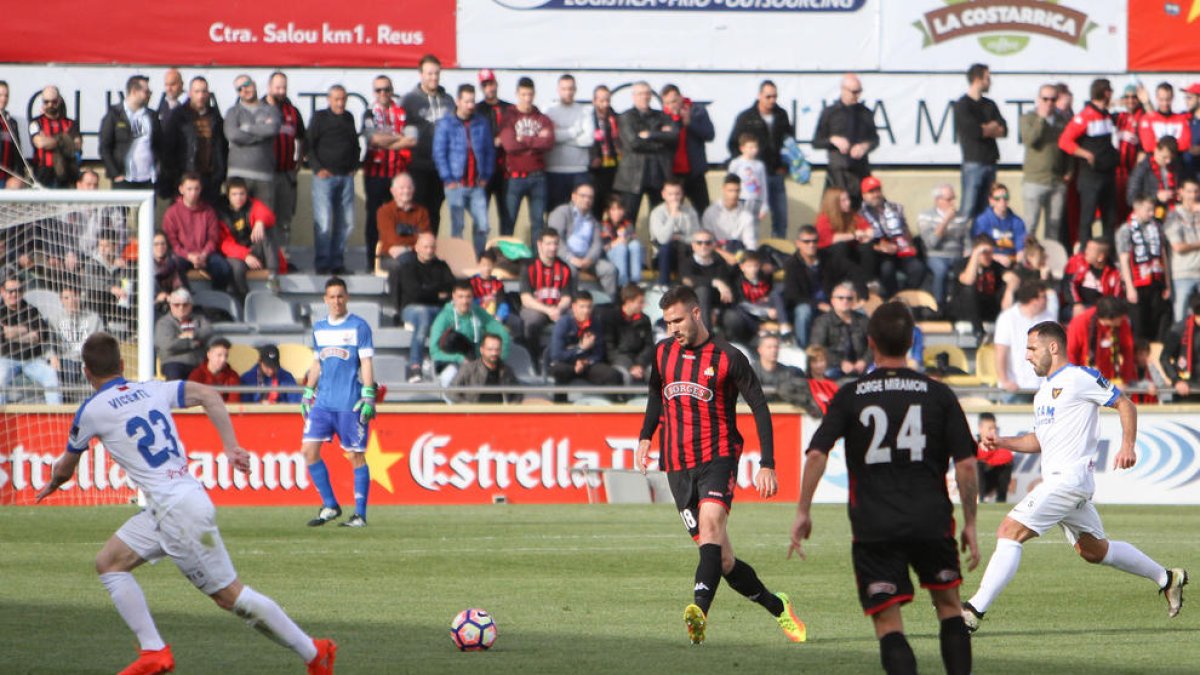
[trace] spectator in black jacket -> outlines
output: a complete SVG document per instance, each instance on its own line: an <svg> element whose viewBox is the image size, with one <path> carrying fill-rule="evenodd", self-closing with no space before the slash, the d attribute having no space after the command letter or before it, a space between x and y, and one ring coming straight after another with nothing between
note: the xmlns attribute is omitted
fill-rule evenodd
<svg viewBox="0 0 1200 675"><path fill-rule="evenodd" d="M430 232L419 234L414 247L414 254L401 263L399 277L399 310L402 321L413 326L413 333L409 356L408 377L410 382L421 381L421 367L425 354L425 346L433 320L451 296L454 277L448 265L436 257L436 236Z"/></svg>
<svg viewBox="0 0 1200 675"><path fill-rule="evenodd" d="M1161 224L1165 219L1168 212L1178 202L1178 190L1182 179L1181 175L1182 165L1180 161L1176 138L1169 136L1164 136L1158 139L1154 152L1148 155L1136 165L1128 180L1125 197L1130 208L1139 196L1148 195L1155 199L1155 218Z"/></svg>
<svg viewBox="0 0 1200 675"><path fill-rule="evenodd" d="M312 194L314 228L315 264L317 274L345 274L344 250L354 226L354 174L359 164L360 151L359 136L353 115L346 111L347 92L341 85L334 85L327 90L328 108L318 111L313 115L308 131L308 160L313 173Z"/></svg>
<svg viewBox="0 0 1200 675"><path fill-rule="evenodd" d="M652 209L662 201L661 193L665 180L672 176L673 159L680 132L678 125L664 112L650 108L652 91L648 83L641 81L632 86L633 108L620 115L618 122L620 143L624 154L621 158L612 189L624 196L627 216L636 223L643 194L647 196Z"/></svg>
<svg viewBox="0 0 1200 675"><path fill-rule="evenodd" d="M786 139L794 137L794 129L786 111L777 104L777 88L771 80L764 80L760 85L756 104L742 112L736 118L727 143L731 158L739 156L739 139L743 133L749 133L757 137L759 150L758 158L765 164L768 176L768 207L771 213L773 237L780 238L786 237L787 225L787 207L785 177L787 173L787 166L783 163L780 153Z"/></svg>
<svg viewBox="0 0 1200 675"><path fill-rule="evenodd" d="M679 128L679 138L672 159L672 174L682 181L687 198L698 214L703 214L710 204L710 199L706 176L708 165L706 153L706 144L715 138L715 131L705 106L684 97L676 85L668 84L661 89L661 99L664 111Z"/></svg>
<svg viewBox="0 0 1200 675"><path fill-rule="evenodd" d="M100 138L100 152L107 174L111 179L114 189L154 189L157 173L157 165L162 148L163 136L158 117L147 106L150 95L148 79L141 75L134 75L127 80L124 101L111 107L101 123Z"/></svg>
<svg viewBox="0 0 1200 675"><path fill-rule="evenodd" d="M609 361L613 366L625 369L634 382L644 382L649 374L654 352L653 330L648 317L643 313L645 302L644 292L638 285L630 283L620 290L620 307L612 321L606 323L606 351Z"/></svg>
<svg viewBox="0 0 1200 675"><path fill-rule="evenodd" d="M771 277L762 273L762 260L756 251L746 251L739 262L732 289L734 298L732 305L724 314L723 321L726 339L750 345L758 334L761 325L765 322L777 322L780 332L791 333L791 324L783 303L782 292L774 288Z"/></svg>
<svg viewBox="0 0 1200 675"><path fill-rule="evenodd" d="M977 338L982 338L985 332L982 323L995 321L1002 308L1005 285L1003 277L1006 270L994 257L995 242L988 234L980 234L974 238L971 254L960 261L952 271L951 278L956 281L949 312L953 320L970 322Z"/></svg>
<svg viewBox="0 0 1200 675"><path fill-rule="evenodd" d="M988 203L988 191L996 179L996 169L999 158L997 139L1007 136L1007 124L995 102L982 95L989 91L991 82L989 66L976 63L969 67L966 75L969 83L968 91L954 103L954 122L963 157L961 172L962 214L972 219L985 209Z"/></svg>
<svg viewBox="0 0 1200 675"><path fill-rule="evenodd" d="M593 385L621 385L623 380L621 373L607 363L605 333L602 321L593 315L593 300L590 293L585 290L577 293L572 299L570 311L562 315L555 324L550 347L550 360L549 373L556 384L566 384L577 378L584 379ZM565 395L556 394L556 402L565 401Z"/></svg>
<svg viewBox="0 0 1200 675"><path fill-rule="evenodd" d="M194 172L200 175L202 188L201 196L204 201L215 208L221 203L221 188L226 176L227 145L223 129L223 120L218 110L211 104L209 86L205 78L198 76L190 81L188 104L176 110L169 116L164 134L166 143L163 156L162 169L172 180L174 194L184 173Z"/></svg>
<svg viewBox="0 0 1200 675"><path fill-rule="evenodd" d="M776 388L774 392L767 395L768 401L775 402L782 401L779 390L786 387L789 380L804 378L804 372L796 368L779 363L778 359L781 345L781 339L777 334L771 333L760 337L756 346L757 360L752 364L761 384L764 388Z"/></svg>
<svg viewBox="0 0 1200 675"><path fill-rule="evenodd" d="M714 313L718 314L735 300L732 288L734 281L734 270L715 251L715 236L711 232L701 229L692 236L690 254L681 256L679 263L680 279L684 284L692 287L698 298L704 323L710 330L715 321L719 321L719 317L713 317Z"/></svg>
<svg viewBox="0 0 1200 675"><path fill-rule="evenodd" d="M855 74L847 74L842 79L839 100L822 111L812 143L814 148L828 150L828 162L825 187L839 187L849 192L854 209L860 208L862 197L860 186L861 180L872 174L868 154L879 145L879 138L874 121L874 113L861 102L862 84Z"/></svg>
<svg viewBox="0 0 1200 675"><path fill-rule="evenodd" d="M861 376L874 359L867 341L867 316L854 309L858 299L854 284L847 281L834 286L831 296L832 309L814 320L811 343L824 349L828 355L826 376L832 379Z"/></svg>
<svg viewBox="0 0 1200 675"><path fill-rule="evenodd" d="M833 290L836 285L847 280L853 281L858 293L865 296L867 291L859 269L844 257L830 254L828 249L818 250L818 232L814 226L806 225L801 227L796 240L796 253L785 262L783 296L785 307L790 310L796 342L801 347L808 347L811 328L816 317L830 310Z"/></svg>

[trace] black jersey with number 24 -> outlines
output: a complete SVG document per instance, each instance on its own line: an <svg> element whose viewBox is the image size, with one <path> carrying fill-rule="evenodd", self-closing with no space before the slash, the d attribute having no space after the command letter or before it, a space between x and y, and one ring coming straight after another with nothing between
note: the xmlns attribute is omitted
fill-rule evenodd
<svg viewBox="0 0 1200 675"><path fill-rule="evenodd" d="M954 536L953 507L947 492L946 476L950 461L973 457L976 449L967 421L954 393L945 385L907 368L879 369L840 388L832 400L827 413L809 445L809 451L830 452L839 438L844 438L849 482L848 510L855 542L872 542L914 539L931 539Z"/></svg>

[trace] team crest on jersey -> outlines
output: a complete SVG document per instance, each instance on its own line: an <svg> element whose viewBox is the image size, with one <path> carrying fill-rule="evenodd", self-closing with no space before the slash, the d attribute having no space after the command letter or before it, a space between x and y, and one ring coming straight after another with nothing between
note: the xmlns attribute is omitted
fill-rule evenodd
<svg viewBox="0 0 1200 675"><path fill-rule="evenodd" d="M1057 399L1060 394L1062 393L1063 389L1061 388L1053 388L1052 391L1052 398Z"/></svg>
<svg viewBox="0 0 1200 675"><path fill-rule="evenodd" d="M689 396L701 401L707 402L713 400L714 394L712 390L697 383L679 381L664 386L663 393L667 399L671 399L681 396Z"/></svg>
<svg viewBox="0 0 1200 675"><path fill-rule="evenodd" d="M320 355L321 359L330 358L336 358L344 360L349 360L350 356L349 350L344 348L338 347L329 346L321 348Z"/></svg>

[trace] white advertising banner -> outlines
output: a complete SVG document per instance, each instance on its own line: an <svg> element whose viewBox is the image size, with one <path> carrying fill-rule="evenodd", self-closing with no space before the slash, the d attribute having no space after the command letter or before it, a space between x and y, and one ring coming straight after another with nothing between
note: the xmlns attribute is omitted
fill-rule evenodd
<svg viewBox="0 0 1200 675"><path fill-rule="evenodd" d="M1100 437L1095 456L1095 501L1100 504L1200 504L1200 440L1200 414L1170 413L1166 407L1157 412L1153 407L1139 407L1136 466L1127 470L1114 470L1114 457L1120 448L1121 430L1118 415L1107 410L1100 416ZM825 475L816 493L816 502L846 503L848 482L843 443L839 442L830 456ZM1014 467L1008 503L1016 503L1041 481L1039 455L1014 453ZM997 421L1002 436L1018 435L1032 431L1033 418L1030 414L996 413ZM805 419L802 425L802 448L806 448L820 421ZM948 476L952 495L956 494L952 470ZM976 424L975 415L968 415L973 431Z"/></svg>
<svg viewBox="0 0 1200 675"><path fill-rule="evenodd" d="M1052 63L1055 72L1120 72L1126 69L1127 39L1127 2L1123 0L973 0L969 2L952 2L948 0L906 0L881 3L881 69L889 71L962 71L972 62L986 63L997 72L1039 72Z"/></svg>
<svg viewBox="0 0 1200 675"><path fill-rule="evenodd" d="M864 103L873 109L882 143L870 156L874 165L958 165L962 160L955 136L951 104L965 91L965 79L960 73L918 75L862 74ZM120 101L127 76L140 72L150 77L156 107L164 69L133 66L109 67L83 66L9 66L0 68L0 79L9 81L11 92L9 111L24 122L41 107L36 98L45 84L59 85L71 116L79 118L85 139L85 159L98 158L96 138L107 107ZM613 107L620 112L631 107L630 84L644 78L657 90L666 83L676 83L687 97L707 106L717 134L708 147L709 163L721 163L730 157L726 146L736 115L753 104L762 76L739 73L702 73L583 71L576 74L580 99L589 100L593 87L603 83L614 90ZM1025 154L1018 138L1019 114L1032 109L1039 84L1064 80L1076 94L1076 110L1081 105L1092 75L995 75L990 93L1008 122L1009 136L1000 141L1001 163L1020 165ZM797 139L815 164L824 164L824 152L812 152L809 146L823 106L835 102L841 76L832 74L774 75L779 91L779 101L795 125ZM348 109L359 118L370 100L372 78L381 71L370 69L289 69L290 96L306 119L325 105L325 92L330 85L341 82L349 91ZM234 101L233 79L243 71L256 79L262 92L270 70L262 68L184 68L185 81L196 75L207 76L218 106L224 112ZM512 101L518 76L528 76L535 80L538 106L544 109L555 102L556 81L562 71L497 71L501 97ZM441 82L451 93L461 83L477 84L476 70L445 70ZM399 96L416 85L416 72L409 70L383 71L391 76ZM1180 89L1192 83L1192 77L1175 74L1166 78L1144 75L1149 87L1164 78ZM1113 77L1113 85L1119 90L1128 81ZM27 136L23 145L28 154L30 147Z"/></svg>
<svg viewBox="0 0 1200 675"><path fill-rule="evenodd" d="M878 70L879 61L879 0L474 0L459 3L458 26L459 64L474 68L645 69L748 71L811 71Z"/></svg>

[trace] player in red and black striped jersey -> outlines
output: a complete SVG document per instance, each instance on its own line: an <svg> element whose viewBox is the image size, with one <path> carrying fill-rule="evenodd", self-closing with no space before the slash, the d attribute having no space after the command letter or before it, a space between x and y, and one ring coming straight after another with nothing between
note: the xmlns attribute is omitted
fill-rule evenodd
<svg viewBox="0 0 1200 675"><path fill-rule="evenodd" d="M848 509L853 535L852 555L862 607L873 622L887 673L917 673L915 658L903 632L900 606L912 600L913 590L908 567L914 567L922 586L930 591L941 625L941 650L947 673L966 674L971 671L970 636L962 616L959 589L961 574L955 540L953 509L945 478L952 459L963 509L962 550L970 550L969 570L980 562L975 526L978 489L975 462L975 443L955 394L946 385L907 368L906 355L911 346L914 322L910 311L900 302L888 302L873 312L868 328L869 344L875 355L876 370L839 389L808 448L796 518L792 528L789 555L794 551L803 556L802 542L812 533L811 505L830 452L838 440L845 438L845 460L849 475Z"/></svg>
<svg viewBox="0 0 1200 675"><path fill-rule="evenodd" d="M699 562L695 573L694 602L684 610L690 640L696 645L704 640L708 612L722 575L732 588L770 611L791 640L801 642L806 639L805 625L796 616L786 595L769 593L751 566L735 557L726 528L743 442L736 425L736 405L739 392L753 411L761 445L761 462L753 483L763 499L775 495L778 485L774 470L773 437L770 413L759 381L745 356L726 341L713 337L703 325L698 298L690 286L678 286L665 293L659 303L668 332L673 338L657 344L649 382L649 399L634 463L644 472L648 463L651 440L661 424L659 465L667 472L668 482L684 524L699 546Z"/></svg>

